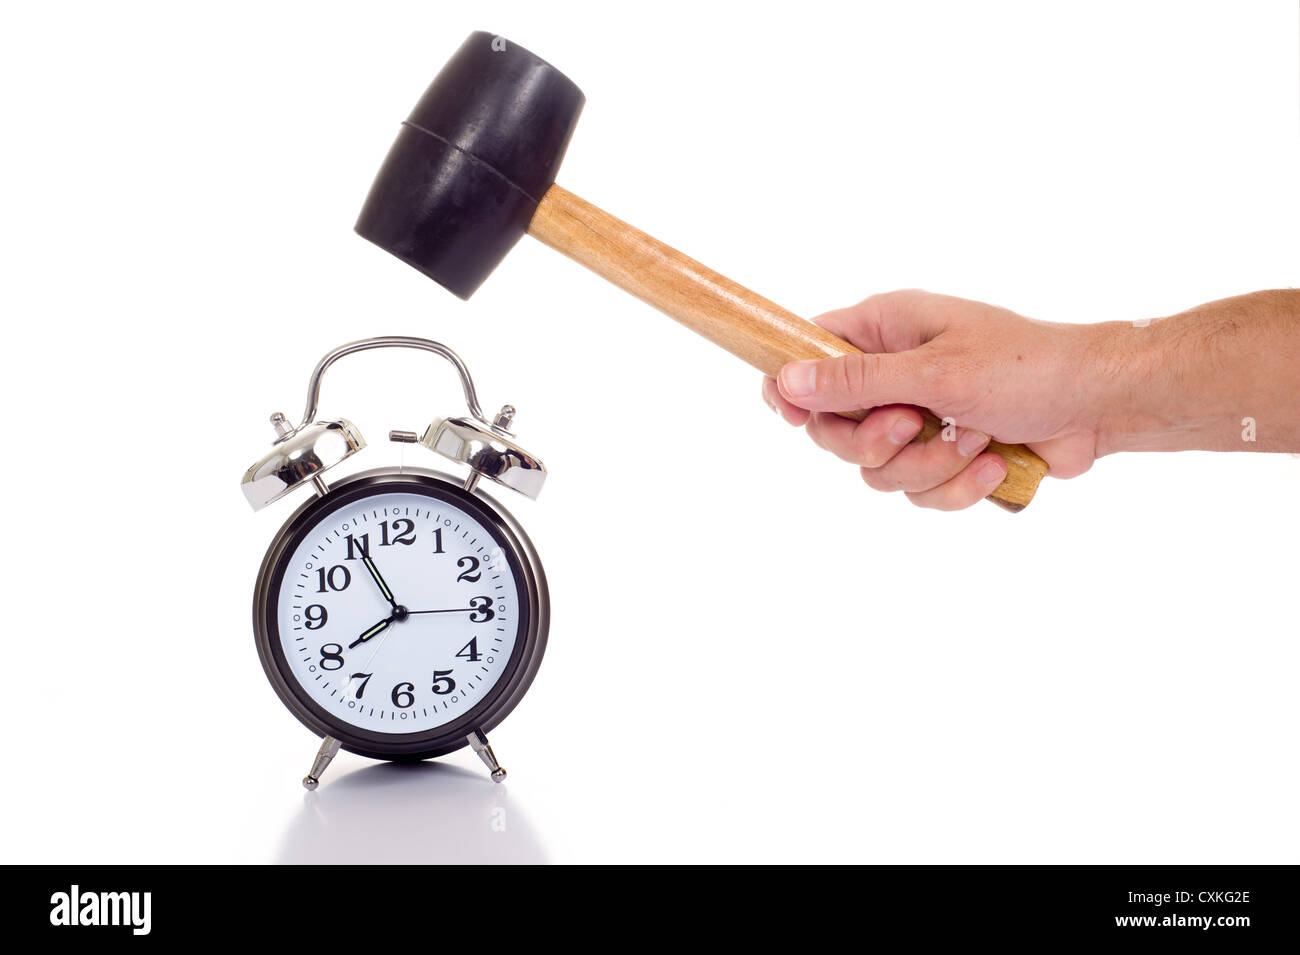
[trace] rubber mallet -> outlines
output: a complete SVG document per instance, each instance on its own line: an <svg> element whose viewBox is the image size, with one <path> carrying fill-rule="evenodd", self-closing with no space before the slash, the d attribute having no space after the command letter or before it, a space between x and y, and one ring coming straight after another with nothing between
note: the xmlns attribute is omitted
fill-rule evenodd
<svg viewBox="0 0 1300 955"><path fill-rule="evenodd" d="M371 189L355 228L360 235L405 261L461 298L469 298L525 232L559 251L773 377L787 361L831 357L856 352L856 348L555 185L556 174L586 98L575 84L548 63L500 36L472 33L433 81L401 129ZM1014 512L1029 504L1048 466L1027 447L993 442L987 447L1007 461L1007 477L988 498ZM938 433L943 424L927 411L920 441ZM844 414L861 420L867 411Z"/></svg>

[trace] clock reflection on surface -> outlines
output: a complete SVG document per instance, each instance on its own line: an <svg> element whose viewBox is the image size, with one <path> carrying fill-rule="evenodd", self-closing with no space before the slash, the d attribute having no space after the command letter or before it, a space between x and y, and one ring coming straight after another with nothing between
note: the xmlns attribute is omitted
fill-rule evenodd
<svg viewBox="0 0 1300 955"><path fill-rule="evenodd" d="M540 864L548 861L539 839L516 800L509 798L509 786L486 785L482 775L443 763L373 764L336 777L329 786L303 795L303 803L286 830L275 861L282 864L417 864L440 863L467 864Z"/></svg>

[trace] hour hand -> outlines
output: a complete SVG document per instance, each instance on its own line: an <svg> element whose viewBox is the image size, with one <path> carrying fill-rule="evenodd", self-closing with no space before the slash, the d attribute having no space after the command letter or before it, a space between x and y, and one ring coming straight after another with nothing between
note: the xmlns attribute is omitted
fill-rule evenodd
<svg viewBox="0 0 1300 955"><path fill-rule="evenodd" d="M393 621L391 617L383 620L369 628L348 646L348 649L352 649L371 639L389 627Z"/></svg>
<svg viewBox="0 0 1300 955"><path fill-rule="evenodd" d="M398 605L391 590L383 578L374 562L368 555L364 555L361 559L383 595L395 609Z"/></svg>

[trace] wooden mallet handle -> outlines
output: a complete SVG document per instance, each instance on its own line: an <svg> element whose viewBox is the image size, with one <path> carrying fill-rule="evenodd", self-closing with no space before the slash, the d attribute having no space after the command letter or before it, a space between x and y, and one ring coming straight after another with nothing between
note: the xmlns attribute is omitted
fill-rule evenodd
<svg viewBox="0 0 1300 955"><path fill-rule="evenodd" d="M767 374L775 377L782 366L793 360L835 357L860 351L811 322L806 321L553 184L539 204L527 230L532 236L576 261ZM1007 475L988 499L1013 512L1028 505L1048 467L1045 462L1026 447L992 441L987 449L1000 455L1007 463ZM924 411L925 423L916 440L926 440L937 433L943 425L933 414ZM845 412L844 417L861 420L867 411Z"/></svg>

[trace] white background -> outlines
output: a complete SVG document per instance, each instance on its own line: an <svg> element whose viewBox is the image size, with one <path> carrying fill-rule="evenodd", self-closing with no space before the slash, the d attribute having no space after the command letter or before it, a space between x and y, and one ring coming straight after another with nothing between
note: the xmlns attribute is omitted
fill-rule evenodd
<svg viewBox="0 0 1300 955"><path fill-rule="evenodd" d="M909 285L995 302L1036 317L1075 322L1152 317L1246 290L1294 285L1300 254L1300 24L1295 3L657 4L526 4L79 4L11 6L0 25L3 145L4 654L3 860L34 862L381 860L1055 862L1293 862L1297 861L1297 457L1189 454L1106 459L1075 482L1049 482L1018 517L985 505L957 515L918 511L900 497L877 495L762 405L756 373L528 238L467 304L352 234L354 218L402 117L470 30L498 32L558 64L589 96L560 179L568 188L802 314ZM270 443L269 412L300 413L308 371L328 348L383 333L427 335L457 348L475 372L485 404L516 403L519 439L547 461L552 479L538 503L500 492L534 537L550 575L555 611L549 653L530 696L492 738L511 780L494 790L471 753L408 772L343 754L314 798L299 789L316 742L276 701L255 656L248 610L259 558L293 503L251 514L236 485ZM451 375L426 355L371 353L341 364L326 378L321 415L351 417L372 440L356 467L398 463L387 429L415 429L461 407ZM421 447L405 462L435 464Z"/></svg>

